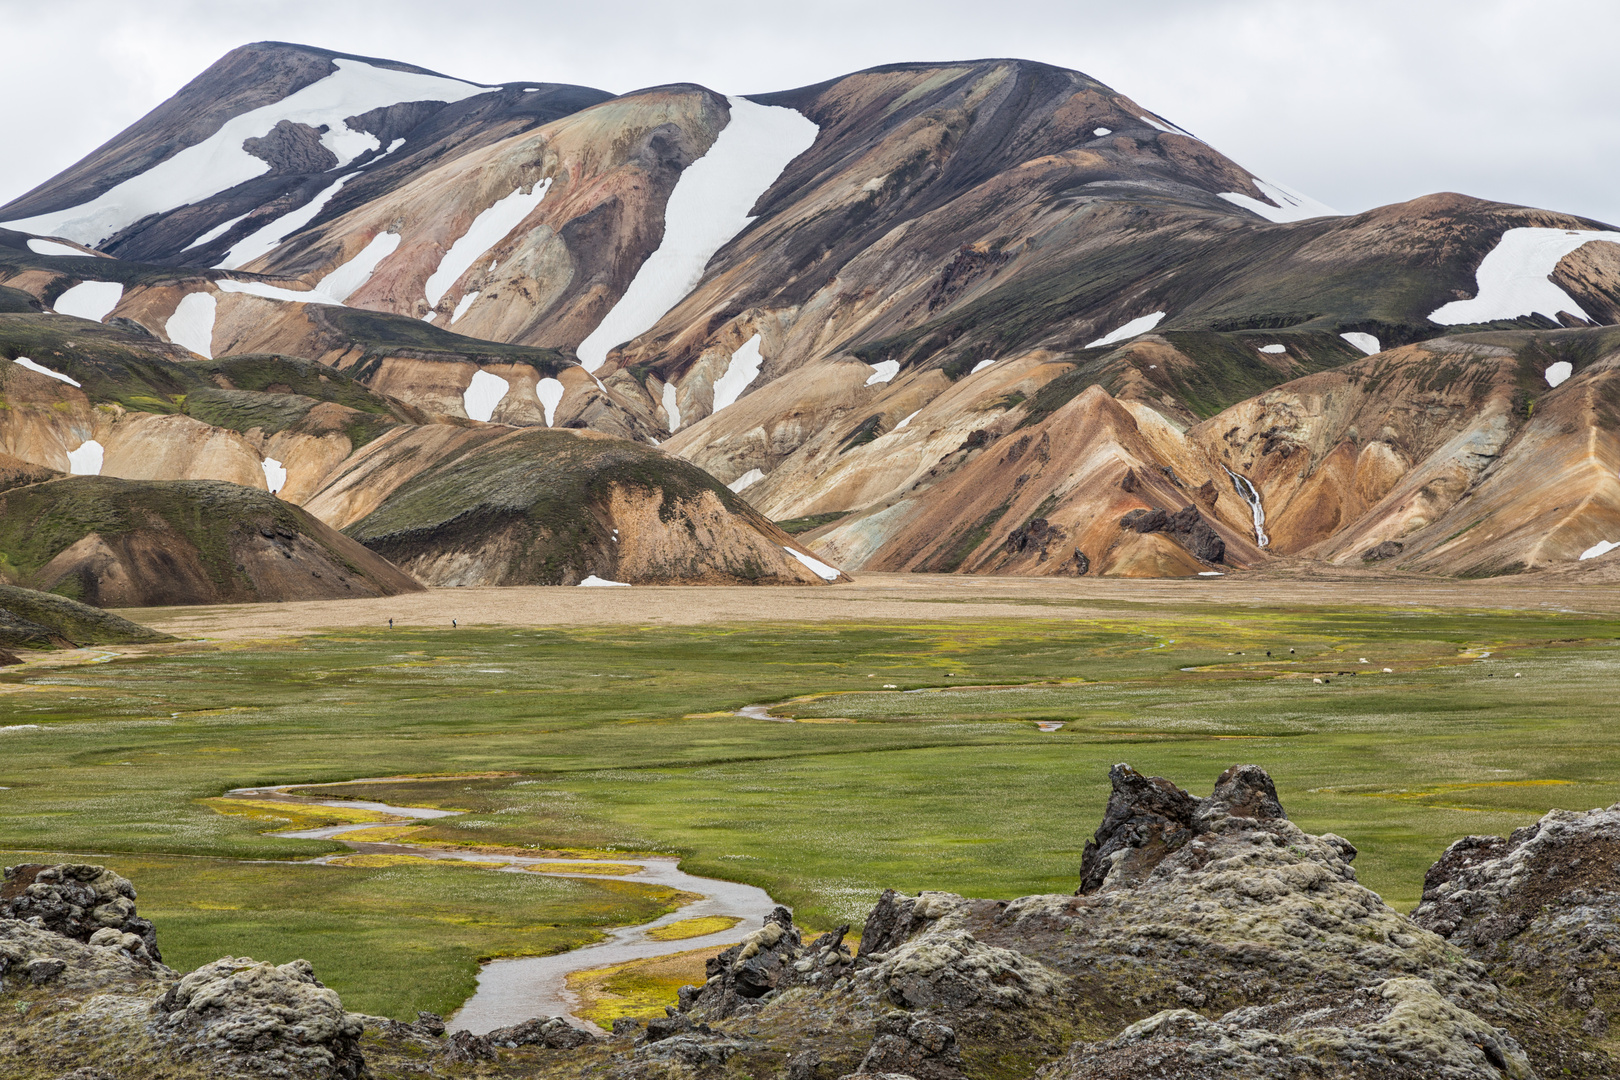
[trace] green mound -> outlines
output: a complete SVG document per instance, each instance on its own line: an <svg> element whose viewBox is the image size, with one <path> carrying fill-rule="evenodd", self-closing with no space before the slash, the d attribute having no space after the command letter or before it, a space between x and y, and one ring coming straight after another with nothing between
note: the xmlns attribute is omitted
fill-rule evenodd
<svg viewBox="0 0 1620 1080"><path fill-rule="evenodd" d="M168 640L172 638L105 611L65 597L0 583L0 646L31 648L72 647L90 645L143 643Z"/></svg>
<svg viewBox="0 0 1620 1080"><path fill-rule="evenodd" d="M530 364L542 377L555 377L561 370L578 363L571 351L509 344L463 336L410 317L358 309L311 305L310 317L333 337L365 350L361 358L348 368L358 379L365 380L386 357L405 357L430 361Z"/></svg>
<svg viewBox="0 0 1620 1080"><path fill-rule="evenodd" d="M74 477L0 492L0 577L107 607L389 595L418 588L406 575L298 508L267 492L218 481L135 481L104 477Z"/></svg>

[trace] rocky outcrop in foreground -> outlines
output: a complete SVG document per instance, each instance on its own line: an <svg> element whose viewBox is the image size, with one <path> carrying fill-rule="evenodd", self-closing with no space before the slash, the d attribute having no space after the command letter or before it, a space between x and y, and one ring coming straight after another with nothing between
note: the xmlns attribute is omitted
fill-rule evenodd
<svg viewBox="0 0 1620 1080"><path fill-rule="evenodd" d="M4 993L28 1008L0 1007L1 1049L24 1075L54 1076L41 1065L165 1063L171 1075L341 1077L406 1075L624 1078L779 1077L788 1080L1027 1078L1031 1080L1333 1080L1485 1080L1620 1076L1606 1036L1620 968L1615 867L1620 810L1554 814L1507 839L1466 837L1430 871L1424 905L1409 919L1356 881L1354 846L1335 834L1311 835L1290 821L1268 774L1252 764L1226 770L1206 798L1119 764L1104 820L1084 852L1077 892L999 901L938 892L881 894L852 950L847 925L809 941L786 908L776 908L747 939L708 961L704 985L683 987L665 1018L616 1022L612 1037L597 1038L549 1017L475 1037L425 1013L411 1023L348 1014L302 961L280 967L226 958L182 977L155 961L155 941L139 937L127 882L96 867L27 868L29 903L0 922Z"/></svg>

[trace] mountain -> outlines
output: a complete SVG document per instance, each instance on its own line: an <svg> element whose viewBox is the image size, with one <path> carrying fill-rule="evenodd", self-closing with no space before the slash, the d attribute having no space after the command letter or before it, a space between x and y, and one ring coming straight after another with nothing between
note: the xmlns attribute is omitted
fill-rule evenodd
<svg viewBox="0 0 1620 1080"><path fill-rule="evenodd" d="M273 42L241 47L89 158L0 210L0 348L38 360L40 335L148 352L187 371L261 355L298 358L375 397L387 425L479 433L390 432L422 471L406 482L359 438L338 439L327 403L275 431L230 426L219 381L189 408L131 386L98 391L122 408L126 429L185 444L322 447L280 494L434 577L471 558L483 580L552 580L532 567L643 565L608 559L585 501L566 557L538 539L444 538L446 502L417 493L409 513L388 503L462 474L543 468L557 450L597 444L520 436L512 428L589 430L698 467L743 550L787 547L762 518L786 523L821 560L852 569L1034 574L1209 575L1290 560L1486 576L1604 558L1620 539L1620 448L1611 418L1620 315L1620 232L1587 218L1443 193L1347 216L1253 174L1169 120L1081 73L1016 59L887 65L798 89L740 98L681 83L620 94L537 82L486 88L403 64ZM61 472L88 424L0 414L0 451ZM251 461L214 451L143 454L141 467L108 448L108 475L252 481ZM713 565L692 550L641 579L791 580L799 563ZM470 500L468 521L532 515L521 497ZM667 463L654 470L670 491L688 490L691 476Z"/></svg>

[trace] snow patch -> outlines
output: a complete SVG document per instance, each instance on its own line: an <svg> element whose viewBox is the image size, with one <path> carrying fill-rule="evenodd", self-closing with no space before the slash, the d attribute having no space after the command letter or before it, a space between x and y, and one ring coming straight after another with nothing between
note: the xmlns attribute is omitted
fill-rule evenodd
<svg viewBox="0 0 1620 1080"><path fill-rule="evenodd" d="M900 362L896 360L887 360L871 366L873 367L873 373L866 381L864 385L869 386L890 382L898 374L900 367Z"/></svg>
<svg viewBox="0 0 1620 1080"><path fill-rule="evenodd" d="M1204 571L1200 572L1199 571L1197 576L1206 577L1224 576L1223 572L1211 571Z"/></svg>
<svg viewBox="0 0 1620 1080"><path fill-rule="evenodd" d="M269 299L290 302L322 304L330 306L343 306L341 302L318 290L298 291L257 281L240 281L232 279L219 279L214 283L222 292L247 294Z"/></svg>
<svg viewBox="0 0 1620 1080"><path fill-rule="evenodd" d="M84 442L75 450L68 452L70 475L86 475L93 476L100 475L104 459L104 447L97 441L92 439Z"/></svg>
<svg viewBox="0 0 1620 1080"><path fill-rule="evenodd" d="M841 572L816 558L798 550L784 546L784 550L817 575L827 581L834 581L840 576Z"/></svg>
<svg viewBox="0 0 1620 1080"><path fill-rule="evenodd" d="M724 374L715 382L713 390L713 404L711 415L734 403L758 376L763 360L759 349L761 335L756 333L732 354Z"/></svg>
<svg viewBox="0 0 1620 1080"><path fill-rule="evenodd" d="M547 177L534 184L530 194L524 194L520 187L479 213L466 232L454 242L426 282L425 295L430 306L436 306L450 287L490 249L517 228L543 201L551 185L551 178Z"/></svg>
<svg viewBox="0 0 1620 1080"><path fill-rule="evenodd" d="M1572 375L1573 369L1571 362L1565 361L1558 361L1545 368L1544 377L1549 387L1558 387Z"/></svg>
<svg viewBox="0 0 1620 1080"><path fill-rule="evenodd" d="M1381 345L1379 339L1373 334L1362 332L1347 332L1340 335L1342 339L1367 355L1373 355L1381 351Z"/></svg>
<svg viewBox="0 0 1620 1080"><path fill-rule="evenodd" d="M1139 118L1160 132L1169 133L1175 133L1174 129L1158 121L1147 115L1143 114Z"/></svg>
<svg viewBox="0 0 1620 1080"><path fill-rule="evenodd" d="M605 360L610 349L645 332L694 288L712 256L754 219L748 212L789 163L811 146L820 131L816 124L791 108L760 105L740 97L729 97L730 119L706 154L682 172L666 204L664 236L659 248L648 257L617 304L575 350L586 370L594 372Z"/></svg>
<svg viewBox="0 0 1620 1080"><path fill-rule="evenodd" d="M27 242L28 249L37 254L52 256L70 256L85 257L88 253L72 246L54 241L35 238L30 238Z"/></svg>
<svg viewBox="0 0 1620 1080"><path fill-rule="evenodd" d="M579 583L579 587L630 587L628 583L613 581L601 578L592 574Z"/></svg>
<svg viewBox="0 0 1620 1080"><path fill-rule="evenodd" d="M273 494L278 493L286 483L287 477L287 471L282 462L276 459L267 457L261 462L268 491Z"/></svg>
<svg viewBox="0 0 1620 1080"><path fill-rule="evenodd" d="M336 300L344 302L368 280L382 260L395 251L400 246L401 238L398 233L382 232L375 236L356 256L323 277L316 285L316 289L329 295Z"/></svg>
<svg viewBox="0 0 1620 1080"><path fill-rule="evenodd" d="M349 130L345 118L406 101L456 102L489 91L485 88L439 76L382 68L351 59L335 59L335 72L275 102L232 117L207 139L180 152L84 204L7 224L12 229L60 236L92 246L146 216L200 202L270 171L271 165L241 148L246 139L266 136L281 120L329 128L322 141L346 164L345 156L365 141L375 148L376 138Z"/></svg>
<svg viewBox="0 0 1620 1080"><path fill-rule="evenodd" d="M182 250L190 250L208 244L227 233L236 225L249 216L253 211L249 211L211 228L195 239Z"/></svg>
<svg viewBox="0 0 1620 1080"><path fill-rule="evenodd" d="M536 394L543 407L545 420L547 427L553 427L555 412L565 393L565 386L558 380L550 377L539 380L536 389Z"/></svg>
<svg viewBox="0 0 1620 1080"><path fill-rule="evenodd" d="M488 423L493 413L510 388L508 380L479 369L473 376L463 395L464 409L469 418Z"/></svg>
<svg viewBox="0 0 1620 1080"><path fill-rule="evenodd" d="M1254 185L1276 205L1270 204L1241 193L1231 192L1219 193L1220 197L1269 221L1280 223L1293 222L1322 217L1342 216L1339 212L1318 201L1285 186L1250 176Z"/></svg>
<svg viewBox="0 0 1620 1080"><path fill-rule="evenodd" d="M66 290L58 297L52 306L58 314L73 316L100 323L116 306L122 297L123 284L115 282L85 281Z"/></svg>
<svg viewBox="0 0 1620 1080"><path fill-rule="evenodd" d="M1610 541L1600 541L1580 554L1578 561L1584 561L1599 557L1620 547L1620 542Z"/></svg>
<svg viewBox="0 0 1620 1080"><path fill-rule="evenodd" d="M1269 546L1269 538L1264 530L1265 515L1260 495L1251 481L1223 466L1231 479L1235 489L1250 507L1258 547L1263 548Z"/></svg>
<svg viewBox="0 0 1620 1080"><path fill-rule="evenodd" d="M1281 354L1286 353L1287 349L1285 345L1275 343L1259 347L1259 351L1266 354Z"/></svg>
<svg viewBox="0 0 1620 1080"><path fill-rule="evenodd" d="M1101 127L1094 129L1093 134L1094 137L1104 137L1113 133L1110 128Z"/></svg>
<svg viewBox="0 0 1620 1080"><path fill-rule="evenodd" d="M305 227L344 184L361 173L355 172L343 176L316 195L310 202L277 218L235 243L215 269L237 269L271 252L288 236Z"/></svg>
<svg viewBox="0 0 1620 1080"><path fill-rule="evenodd" d="M908 415L898 423L893 430L898 431L908 426L912 419L913 419L923 411L919 409Z"/></svg>
<svg viewBox="0 0 1620 1080"><path fill-rule="evenodd" d="M972 375L992 365L996 362L994 359L987 359L978 362L970 369L969 374Z"/></svg>
<svg viewBox="0 0 1620 1080"><path fill-rule="evenodd" d="M193 292L182 297L174 311L165 323L165 332L170 341L206 358L212 358L212 339L217 309L217 299L209 292Z"/></svg>
<svg viewBox="0 0 1620 1080"><path fill-rule="evenodd" d="M758 467L748 471L726 486L735 493L739 493L764 478L764 473Z"/></svg>
<svg viewBox="0 0 1620 1080"><path fill-rule="evenodd" d="M662 402L668 421L668 428L672 433L678 430L681 425L681 416L677 399L677 388L673 382L665 382L662 393Z"/></svg>
<svg viewBox="0 0 1620 1080"><path fill-rule="evenodd" d="M82 387L79 382L64 374L39 364L26 357L19 356L15 358L14 363L24 368L76 387Z"/></svg>
<svg viewBox="0 0 1620 1080"><path fill-rule="evenodd" d="M478 298L480 294L476 289L462 296L456 305L449 320L451 325L458 321Z"/></svg>
<svg viewBox="0 0 1620 1080"><path fill-rule="evenodd" d="M393 153L406 143L406 139L402 137L393 140L384 152L383 156L391 155Z"/></svg>
<svg viewBox="0 0 1620 1080"><path fill-rule="evenodd" d="M1088 344L1086 348L1107 346L1150 331L1165 317L1165 312L1159 311L1132 320L1108 334Z"/></svg>
<svg viewBox="0 0 1620 1080"><path fill-rule="evenodd" d="M1447 303L1430 314L1428 319L1442 325L1471 324L1541 314L1556 321L1560 310L1590 322L1594 321L1568 293L1548 279L1560 260L1590 241L1620 242L1620 233L1609 231L1522 227L1507 229L1476 271L1478 290L1475 298Z"/></svg>

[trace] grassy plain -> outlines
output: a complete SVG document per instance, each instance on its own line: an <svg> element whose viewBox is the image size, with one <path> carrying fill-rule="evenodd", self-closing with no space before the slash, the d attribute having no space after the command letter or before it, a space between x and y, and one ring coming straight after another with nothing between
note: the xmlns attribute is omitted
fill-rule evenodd
<svg viewBox="0 0 1620 1080"><path fill-rule="evenodd" d="M183 967L227 953L281 961L305 955L354 1008L400 1016L460 1000L481 956L553 950L592 937L600 926L652 918L669 904L636 882L568 881L438 866L314 867L276 862L338 851L339 844L261 835L276 823L216 813L205 801L235 787L401 775L508 772L481 778L348 785L330 792L472 812L408 828L411 840L562 850L680 852L687 871L759 884L818 928L859 920L883 886L1001 897L1074 888L1081 851L1103 812L1109 765L1122 760L1204 794L1225 766L1251 760L1270 769L1289 814L1307 830L1339 832L1358 845L1361 879L1401 908L1416 902L1424 869L1459 834L1507 832L1554 806L1585 808L1620 800L1614 687L1620 684L1620 617L1563 612L1146 604L1090 602L1087 619L1032 601L1025 617L974 618L971 602L958 620L346 630L272 642L185 643L94 666L11 669L0 685L0 848L91 854L134 879L168 956ZM737 717L736 708L773 701L795 724Z"/></svg>

